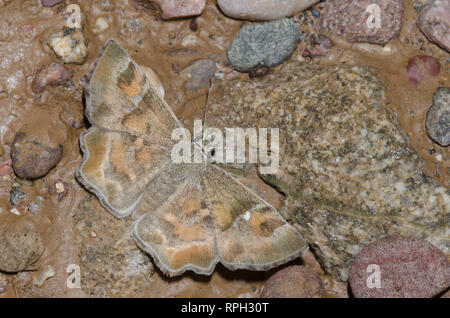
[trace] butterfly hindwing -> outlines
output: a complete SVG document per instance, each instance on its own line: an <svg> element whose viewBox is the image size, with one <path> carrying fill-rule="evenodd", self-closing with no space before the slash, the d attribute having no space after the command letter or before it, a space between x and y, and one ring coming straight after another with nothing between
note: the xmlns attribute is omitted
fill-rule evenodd
<svg viewBox="0 0 450 318"><path fill-rule="evenodd" d="M208 207L214 219L218 253L220 261L231 270L242 268L257 270L267 270L297 257L307 249L307 244L302 238L298 231L285 221L272 206L263 200L221 168L209 164L203 174L203 190L208 201Z"/></svg>
<svg viewBox="0 0 450 318"><path fill-rule="evenodd" d="M163 272L171 276L178 275L189 269L197 273L207 275L211 274L217 262L217 256L214 224L210 212L206 207L204 193L199 181L199 174L193 171L189 165L168 165L163 173L148 188L142 198L139 208L150 212L138 218L132 227L131 234L141 248L151 254Z"/></svg>

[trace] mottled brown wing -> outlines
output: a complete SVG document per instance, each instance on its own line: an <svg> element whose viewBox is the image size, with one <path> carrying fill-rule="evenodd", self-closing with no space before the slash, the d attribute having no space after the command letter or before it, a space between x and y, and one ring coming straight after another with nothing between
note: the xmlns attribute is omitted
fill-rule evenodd
<svg viewBox="0 0 450 318"><path fill-rule="evenodd" d="M203 174L202 185L208 207L215 222L215 228L219 260L223 265L232 270L240 269L265 270L272 268L296 258L309 247L298 231L284 220L274 208L233 177L223 169L213 165L208 165Z"/></svg>
<svg viewBox="0 0 450 318"><path fill-rule="evenodd" d="M109 131L99 127L93 126L81 136L81 147L84 153L84 157L77 171L77 177L86 187L96 194L102 204L114 215L119 218L129 215L135 208L139 199L147 185L158 173L170 159L166 148L158 145L149 144L143 139L124 132Z"/></svg>
<svg viewBox="0 0 450 318"><path fill-rule="evenodd" d="M172 276L179 275L187 270L206 275L211 274L217 262L221 262L228 268L233 270L240 269L266 270L287 262L299 256L308 247L300 234L279 215L276 210L222 169L214 166L190 164L192 165L171 165L166 167L166 171L145 191L139 208L150 212L138 218L132 228L132 235L140 247L153 256L163 272Z"/></svg>
<svg viewBox="0 0 450 318"><path fill-rule="evenodd" d="M132 227L131 234L139 246L145 251L150 254L163 272L168 275L173 276L179 275L188 270L201 274L210 275L218 261L216 249L215 228L210 211L207 209L205 195L200 182L199 165L189 165L179 164L177 165L168 165L158 178L146 190L140 202L139 210L150 211L139 217Z"/></svg>
<svg viewBox="0 0 450 318"><path fill-rule="evenodd" d="M114 215L120 218L128 216L135 208L146 186L170 159L170 154L172 147L171 134L173 129L181 126L171 110L150 84L147 76L122 47L113 41L109 41L96 63L94 67L86 93L86 115L93 126L79 138L84 156L83 160L77 170L77 177L86 187L96 194L102 204Z"/></svg>
<svg viewBox="0 0 450 318"><path fill-rule="evenodd" d="M91 123L97 126L111 130L125 131L133 135L138 136L158 145L165 145L171 142L171 134L173 130L181 125L165 101L161 98L140 66L136 64L124 49L114 41L109 41L106 45L93 70L86 94L86 115Z"/></svg>

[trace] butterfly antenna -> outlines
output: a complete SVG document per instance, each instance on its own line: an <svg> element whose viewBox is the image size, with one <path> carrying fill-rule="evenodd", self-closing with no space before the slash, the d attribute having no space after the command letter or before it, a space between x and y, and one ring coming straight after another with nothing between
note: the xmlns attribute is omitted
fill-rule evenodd
<svg viewBox="0 0 450 318"><path fill-rule="evenodd" d="M204 117L203 124L204 122L204 131L206 128L206 122L208 109L210 96L213 84L213 80L211 79L210 79L208 92L207 97L205 108Z"/></svg>

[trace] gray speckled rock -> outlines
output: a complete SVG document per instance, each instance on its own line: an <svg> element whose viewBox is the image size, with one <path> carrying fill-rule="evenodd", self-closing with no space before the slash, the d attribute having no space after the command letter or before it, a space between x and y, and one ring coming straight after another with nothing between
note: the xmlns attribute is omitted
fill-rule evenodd
<svg viewBox="0 0 450 318"><path fill-rule="evenodd" d="M289 19L282 19L280 20L257 24L251 24L243 26L231 43L228 49L228 58L235 69L241 72L246 72L263 66L268 67L274 67L286 60L292 55L301 39L300 32L296 23Z"/></svg>
<svg viewBox="0 0 450 318"><path fill-rule="evenodd" d="M385 89L375 70L367 67L303 65L297 62L287 63L279 72L257 80L241 81L236 79L216 86L211 94L207 127L256 127L265 128L280 127L280 165L277 174L261 176L287 196L281 213L291 222L295 223L318 257L325 270L340 280L347 281L349 269L354 258L366 245L380 237L395 234L423 238L432 243L448 255L450 251L449 227L450 213L450 191L425 174L425 163L410 146L391 112L386 109Z"/></svg>
<svg viewBox="0 0 450 318"><path fill-rule="evenodd" d="M446 87L440 87L435 93L433 98L434 102L427 114L426 128L429 136L436 142L442 146L446 146L450 145L450 88Z"/></svg>
<svg viewBox="0 0 450 318"><path fill-rule="evenodd" d="M25 269L34 263L40 258L44 251L44 246L41 237L36 231L35 224L20 217L16 222L6 225L2 225L0 228L0 271L7 272L18 272Z"/></svg>

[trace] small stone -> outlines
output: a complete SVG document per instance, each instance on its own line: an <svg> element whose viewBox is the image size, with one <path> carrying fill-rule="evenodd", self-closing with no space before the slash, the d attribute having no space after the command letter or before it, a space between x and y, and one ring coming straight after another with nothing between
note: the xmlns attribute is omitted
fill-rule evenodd
<svg viewBox="0 0 450 318"><path fill-rule="evenodd" d="M328 54L329 49L331 49L334 45L334 43L328 38L324 35L320 34L314 34L311 38L311 43L310 47L306 49L303 53L303 57L310 57L312 58L322 56L327 56Z"/></svg>
<svg viewBox="0 0 450 318"><path fill-rule="evenodd" d="M26 200L26 193L20 191L20 187L16 186L13 186L10 192L10 202L12 206L16 206L17 205L19 201Z"/></svg>
<svg viewBox="0 0 450 318"><path fill-rule="evenodd" d="M327 1L327 6L323 15L320 21L319 30L322 32L328 32L341 37L351 42L367 42L377 44L384 44L399 34L401 28L404 9L403 8L402 0L393 0L389 1L381 0L335 0L333 1ZM377 11L370 8L379 8L380 16L379 25L377 25L376 14L370 14Z"/></svg>
<svg viewBox="0 0 450 318"><path fill-rule="evenodd" d="M69 63L82 64L86 61L88 54L88 50L86 45L84 36L81 30L69 29L64 30L66 31L59 31L55 32L48 38L47 42L49 46L61 60L65 63Z"/></svg>
<svg viewBox="0 0 450 318"><path fill-rule="evenodd" d="M311 14L316 18L320 17L321 15L320 11L314 8L311 9Z"/></svg>
<svg viewBox="0 0 450 318"><path fill-rule="evenodd" d="M447 289L450 285L450 265L444 253L433 245L418 238L401 236L387 236L368 245L357 255L353 262L350 272L350 285L355 298L385 298L389 297L402 298L428 298L434 296ZM376 270L379 270L379 286L376 281Z"/></svg>
<svg viewBox="0 0 450 318"><path fill-rule="evenodd" d="M69 70L61 64L57 63L51 63L50 65L44 66L38 71L33 81L32 85L32 89L34 93L38 94L42 92L47 86L57 86L64 85L69 79L71 75Z"/></svg>
<svg viewBox="0 0 450 318"><path fill-rule="evenodd" d="M320 298L325 297L325 290L321 279L318 274L317 274L307 267L295 265L296 266L290 266L280 270L268 279L261 294L261 298Z"/></svg>
<svg viewBox="0 0 450 318"><path fill-rule="evenodd" d="M4 276L5 275L0 274L0 294L4 293L6 290L8 286L9 282L9 281L8 277Z"/></svg>
<svg viewBox="0 0 450 318"><path fill-rule="evenodd" d="M181 73L183 77L184 76L188 78L188 79L185 85L186 88L191 90L198 89L209 86L211 78L212 79L216 71L216 64L214 60L208 59L201 59L195 61L189 66L184 69Z"/></svg>
<svg viewBox="0 0 450 318"><path fill-rule="evenodd" d="M433 0L428 3L426 7L422 10L417 23L418 26L424 35L432 42L445 49L450 53L450 1L446 0Z"/></svg>
<svg viewBox="0 0 450 318"><path fill-rule="evenodd" d="M103 17L99 17L96 21L96 31L101 32L102 32L109 28L109 24L106 18Z"/></svg>
<svg viewBox="0 0 450 318"><path fill-rule="evenodd" d="M13 171L11 164L12 166L12 161L10 160L5 160L7 161L0 162L0 176L5 176L10 175Z"/></svg>
<svg viewBox="0 0 450 318"><path fill-rule="evenodd" d="M155 3L161 8L162 12L162 19L169 19L187 17L196 16L200 15L203 11L206 4L206 0L151 0L151 2Z"/></svg>
<svg viewBox="0 0 450 318"><path fill-rule="evenodd" d="M55 167L62 157L63 151L63 147L61 144L56 147L51 146L41 141L39 136L28 136L26 133L20 132L15 136L11 151L12 164L15 174L19 177L25 179L36 179L45 176L51 169Z"/></svg>
<svg viewBox="0 0 450 318"><path fill-rule="evenodd" d="M34 263L40 258L44 251L44 246L42 240L35 227L34 223L24 220L22 216L15 222L8 225L4 224L0 225L0 271L9 272L18 272L25 269Z"/></svg>
<svg viewBox="0 0 450 318"><path fill-rule="evenodd" d="M41 287L45 281L55 276L56 273L52 265L46 265L44 266L43 266L39 273L38 277L34 280L34 285L38 286L36 287Z"/></svg>
<svg viewBox="0 0 450 318"><path fill-rule="evenodd" d="M406 66L409 77L409 81L416 89L420 82L428 77L435 77L439 75L440 71L440 64L439 60L431 56L423 55L418 55L420 56L415 56L409 60L407 67Z"/></svg>
<svg viewBox="0 0 450 318"><path fill-rule="evenodd" d="M69 184L60 180L58 180L50 184L49 189L49 193L52 195L57 197L58 201L60 201L65 198L68 194L70 189Z"/></svg>
<svg viewBox="0 0 450 318"><path fill-rule="evenodd" d="M262 21L275 20L291 16L296 13L305 10L320 0L243 0L218 0L218 4L220 8L227 16L238 19L258 21Z"/></svg>
<svg viewBox="0 0 450 318"><path fill-rule="evenodd" d="M63 2L63 0L41 0L41 2L42 6L46 7L50 7L54 6Z"/></svg>
<svg viewBox="0 0 450 318"><path fill-rule="evenodd" d="M440 145L445 147L450 145L450 87L439 87L435 93L433 99L433 104L429 110L427 114L426 126L428 134L434 141Z"/></svg>
<svg viewBox="0 0 450 318"><path fill-rule="evenodd" d="M301 39L300 33L296 24L290 19L283 19L279 20L257 24L252 24L243 26L231 43L228 49L228 57L233 67L240 72L247 72L253 69L265 66L270 68L279 65L291 57Z"/></svg>

